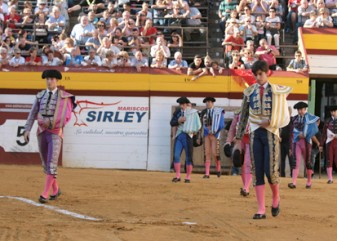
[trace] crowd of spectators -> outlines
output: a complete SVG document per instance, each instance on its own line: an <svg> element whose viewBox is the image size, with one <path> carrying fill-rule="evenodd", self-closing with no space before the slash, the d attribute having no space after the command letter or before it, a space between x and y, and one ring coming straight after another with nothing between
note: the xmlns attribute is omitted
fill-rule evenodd
<svg viewBox="0 0 337 241"><path fill-rule="evenodd" d="M79 1L73 0L38 0L34 1L0 0L0 17L1 51L0 65L18 67L23 65L64 66L78 67L83 66L101 66L112 69L117 66L124 67L133 66L140 72L142 67L165 68L172 68L171 61L177 61L173 69L186 68L187 62L182 59L184 41L190 41L192 31L197 30L201 36L204 30L200 28L202 15L197 7L205 6L205 1L192 0L188 1L179 0L175 1L169 0L146 1L130 0L83 0ZM171 27L176 25L195 27L185 31L177 30ZM70 25L70 17L78 16L78 23ZM169 26L161 31L153 24L164 26Z"/></svg>
<svg viewBox="0 0 337 241"><path fill-rule="evenodd" d="M335 0L309 0L289 0L286 8L286 3L278 0L225 0L220 2L218 12L220 19L220 29L224 38L222 43L224 50L225 66L220 66L218 62L212 60L208 55L203 57L197 54L190 64L184 57L184 42L191 41L191 33L196 31L201 35L205 34L202 24L202 14L198 7L207 5L211 1L185 0L157 0L153 1L125 0L67 0L40 0L34 1L0 0L0 32L1 36L0 59L1 66L7 66L18 67L23 65L66 66L102 66L113 70L116 66L124 67L133 66L139 73L142 67L165 68L179 70L183 68L188 68L188 74L198 78L206 74L210 74L214 76L223 72L223 67L233 69L250 69L253 63L258 59L266 60L272 70L282 70L276 62L276 58L280 53L280 31L284 28L286 33L294 34L294 41L297 41L297 28L301 26L309 28L337 27L337 8ZM78 16L78 23L71 25L69 19L74 16ZM173 26L189 26L184 31Z"/></svg>

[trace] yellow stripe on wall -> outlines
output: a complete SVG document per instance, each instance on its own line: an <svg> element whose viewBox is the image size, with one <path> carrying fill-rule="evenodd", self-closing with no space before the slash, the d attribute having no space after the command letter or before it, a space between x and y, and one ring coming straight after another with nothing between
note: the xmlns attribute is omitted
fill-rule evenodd
<svg viewBox="0 0 337 241"><path fill-rule="evenodd" d="M337 35L329 34L303 34L303 40L305 44L306 49L310 49L329 50L337 50Z"/></svg>

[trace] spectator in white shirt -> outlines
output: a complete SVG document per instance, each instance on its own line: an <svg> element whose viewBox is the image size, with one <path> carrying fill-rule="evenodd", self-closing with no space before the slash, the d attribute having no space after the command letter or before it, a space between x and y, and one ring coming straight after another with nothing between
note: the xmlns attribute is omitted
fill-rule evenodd
<svg viewBox="0 0 337 241"><path fill-rule="evenodd" d="M103 59L102 66L106 67L107 68L111 69L117 66L117 60L113 51L112 50L108 50L106 53L106 57Z"/></svg>
<svg viewBox="0 0 337 241"><path fill-rule="evenodd" d="M8 6L3 0L0 0L0 22L3 22L4 21L4 17L9 13Z"/></svg>
<svg viewBox="0 0 337 241"><path fill-rule="evenodd" d="M165 39L164 41L163 37L157 37L156 41L156 45L152 46L151 49L150 55L153 57L155 57L157 52L162 52L165 58L169 58L170 56L170 52L169 48L165 45Z"/></svg>
<svg viewBox="0 0 337 241"><path fill-rule="evenodd" d="M100 57L96 55L96 51L94 49L90 49L89 51L89 55L85 57L83 62L82 65L87 66L101 66L102 64L101 59Z"/></svg>
<svg viewBox="0 0 337 241"><path fill-rule="evenodd" d="M47 58L43 58L43 65L46 66L59 66L63 64L63 61L56 57L54 57L54 53L53 51L49 51L48 53L47 51Z"/></svg>
<svg viewBox="0 0 337 241"><path fill-rule="evenodd" d="M9 62L10 66L14 67L18 67L24 65L25 65L25 58L21 56L21 50L19 49L15 49L14 52L14 56Z"/></svg>
<svg viewBox="0 0 337 241"><path fill-rule="evenodd" d="M312 12L311 10L310 17L310 18L306 20L303 27L306 28L314 28L318 27L317 24L316 20L317 16L317 14L315 10L313 10Z"/></svg>
<svg viewBox="0 0 337 241"><path fill-rule="evenodd" d="M278 49L279 49L279 45L280 35L279 30L281 27L281 21L279 17L277 16L276 15L276 9L273 7L272 6L269 10L269 17L268 17L265 19L266 23L266 28L267 30L266 35L269 46L272 42L272 38L274 38L275 47Z"/></svg>
<svg viewBox="0 0 337 241"><path fill-rule="evenodd" d="M135 52L134 57L131 61L131 66L136 67L137 71L137 72L141 72L141 67L148 67L148 62L147 58L143 57L143 55L141 51L136 51L136 54Z"/></svg>
<svg viewBox="0 0 337 241"><path fill-rule="evenodd" d="M74 39L77 45L84 45L89 38L93 36L93 34L92 34L95 29L94 25L90 23L89 24L88 17L84 15L84 16L81 17L80 22L80 23L75 25L72 30L71 35L70 35L72 39Z"/></svg>
<svg viewBox="0 0 337 241"><path fill-rule="evenodd" d="M65 26L65 19L60 13L60 9L56 6L55 5L52 9L52 11L49 18L46 22L45 24L48 26L48 31L52 31L56 32L61 33Z"/></svg>
<svg viewBox="0 0 337 241"><path fill-rule="evenodd" d="M2 66L7 65L9 64L10 58L8 55L8 52L6 48L4 47L0 47L0 64L1 62Z"/></svg>
<svg viewBox="0 0 337 241"><path fill-rule="evenodd" d="M118 55L120 53L120 49L117 47L111 44L111 40L107 37L104 37L102 40L102 44L97 50L97 54L102 57L100 58L105 58L106 56L107 51L110 50L114 52L114 55Z"/></svg>
<svg viewBox="0 0 337 241"><path fill-rule="evenodd" d="M121 67L127 67L131 66L131 64L128 53L126 51L122 51L118 54L118 58L117 65Z"/></svg>
<svg viewBox="0 0 337 241"><path fill-rule="evenodd" d="M38 14L42 13L46 16L48 15L49 11L48 7L47 6L47 0L38 0L37 3L37 5L34 11L34 15L38 15Z"/></svg>
<svg viewBox="0 0 337 241"><path fill-rule="evenodd" d="M333 21L331 17L329 15L329 10L326 8L320 8L319 11L319 15L316 20L317 26L320 28L332 28L333 26Z"/></svg>
<svg viewBox="0 0 337 241"><path fill-rule="evenodd" d="M179 69L183 68L188 68L188 65L187 61L182 59L182 55L181 52L175 52L174 56L174 60L171 60L168 66L169 69L181 70Z"/></svg>

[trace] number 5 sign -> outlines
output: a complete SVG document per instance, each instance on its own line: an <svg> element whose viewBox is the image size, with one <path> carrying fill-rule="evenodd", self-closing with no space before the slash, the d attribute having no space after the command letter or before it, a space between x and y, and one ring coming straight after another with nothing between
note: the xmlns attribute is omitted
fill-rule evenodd
<svg viewBox="0 0 337 241"><path fill-rule="evenodd" d="M5 123L4 124L0 126L0 145L5 151L6 152L38 152L38 148L36 135L37 127L37 122L35 122L31 131L30 139L29 143L25 142L23 134L24 134L24 126L26 121L24 120L17 120L7 119Z"/></svg>

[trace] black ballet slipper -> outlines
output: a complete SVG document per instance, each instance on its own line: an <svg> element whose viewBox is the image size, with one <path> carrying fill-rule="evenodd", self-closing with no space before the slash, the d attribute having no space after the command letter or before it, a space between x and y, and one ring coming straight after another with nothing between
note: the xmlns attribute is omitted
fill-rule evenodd
<svg viewBox="0 0 337 241"><path fill-rule="evenodd" d="M266 219L266 215L264 214L254 214L253 219L257 220L262 219Z"/></svg>
<svg viewBox="0 0 337 241"><path fill-rule="evenodd" d="M50 200L56 200L62 193L60 189L59 187L58 192L56 195L50 195L49 201Z"/></svg>
<svg viewBox="0 0 337 241"><path fill-rule="evenodd" d="M40 203L45 204L43 203L48 203L48 199L43 197L44 196L40 196L38 200Z"/></svg>
<svg viewBox="0 0 337 241"><path fill-rule="evenodd" d="M278 204L278 206L276 208L272 207L271 210L272 216L275 217L279 215L280 211L280 204Z"/></svg>
<svg viewBox="0 0 337 241"><path fill-rule="evenodd" d="M172 179L172 182L176 183L181 181L181 179L180 178L176 178L176 177Z"/></svg>

